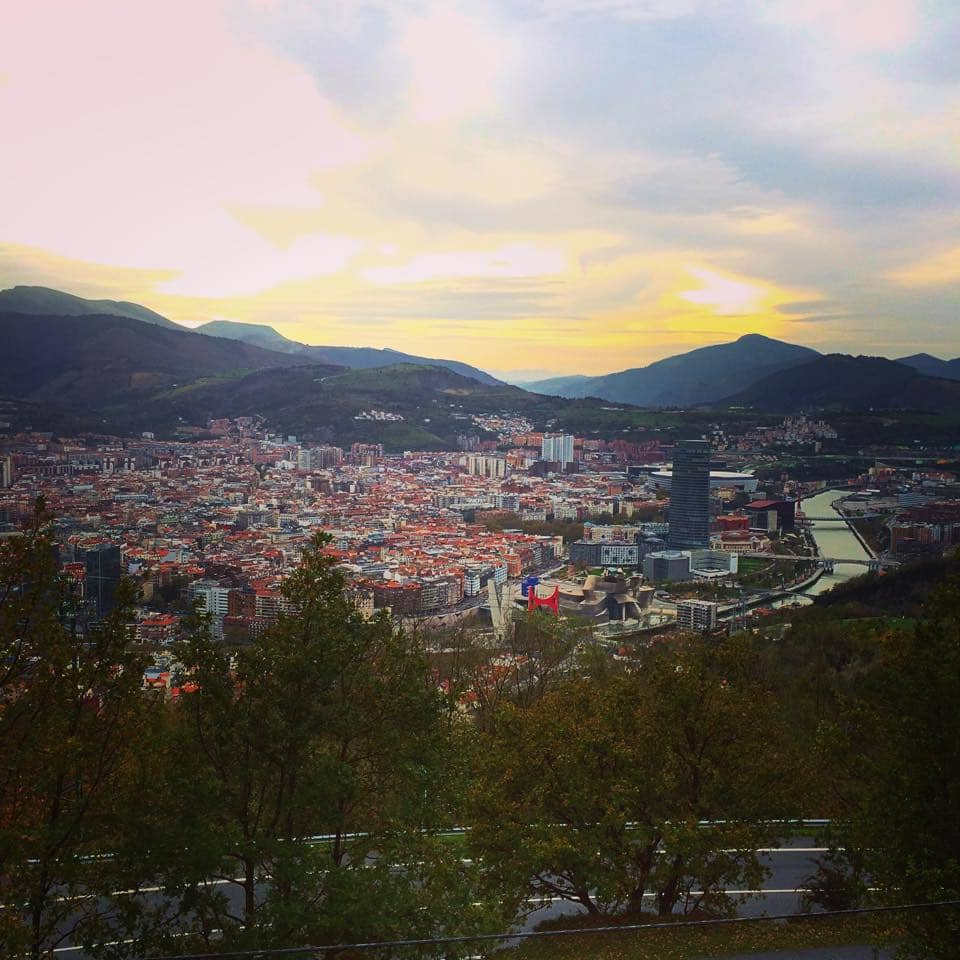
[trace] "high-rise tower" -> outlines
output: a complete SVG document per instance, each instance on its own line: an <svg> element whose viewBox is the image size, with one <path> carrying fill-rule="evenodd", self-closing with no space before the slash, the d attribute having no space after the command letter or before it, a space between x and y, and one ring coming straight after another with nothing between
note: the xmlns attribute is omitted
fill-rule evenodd
<svg viewBox="0 0 960 960"><path fill-rule="evenodd" d="M91 602L97 617L105 617L113 610L116 603L116 592L122 575L121 560L121 547L108 544L100 544L86 550L84 560L86 572L85 583L86 598Z"/></svg>
<svg viewBox="0 0 960 960"><path fill-rule="evenodd" d="M695 549L706 548L709 544L710 508L709 496L711 447L707 441L697 440L679 441L674 448L670 495L668 546L673 549Z"/></svg>

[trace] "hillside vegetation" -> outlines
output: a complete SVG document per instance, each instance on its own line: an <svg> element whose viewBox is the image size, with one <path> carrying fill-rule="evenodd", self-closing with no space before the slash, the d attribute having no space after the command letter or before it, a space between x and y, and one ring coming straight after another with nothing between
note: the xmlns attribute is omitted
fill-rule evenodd
<svg viewBox="0 0 960 960"><path fill-rule="evenodd" d="M733 407L750 407L766 412L795 412L799 410L845 411L904 410L949 413L960 409L960 381L925 376L911 366L881 357L855 356L831 354L771 375L724 399L723 405Z"/></svg>

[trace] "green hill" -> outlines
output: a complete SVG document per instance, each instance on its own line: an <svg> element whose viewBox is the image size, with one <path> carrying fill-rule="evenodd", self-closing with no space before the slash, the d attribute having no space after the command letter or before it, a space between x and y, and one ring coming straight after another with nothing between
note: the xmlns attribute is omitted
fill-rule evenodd
<svg viewBox="0 0 960 960"><path fill-rule="evenodd" d="M140 305L124 301L104 300L90 300L47 287L20 285L0 291L0 313L15 313L48 316L65 316L110 315L130 317L147 323L178 330L187 329L158 313Z"/></svg>
<svg viewBox="0 0 960 960"><path fill-rule="evenodd" d="M303 362L294 358L235 341L200 337L182 328L170 329L128 317L111 315L49 316L2 312L0 316L0 338L4 346L0 354L0 376L5 394L24 399L50 403L84 412L127 403L138 403L162 390L187 385L199 378L238 377L255 370Z"/></svg>
<svg viewBox="0 0 960 960"><path fill-rule="evenodd" d="M558 402L505 384L484 384L440 366L405 364L352 370L332 365L314 365L261 371L231 382L211 382L186 392L174 391L157 397L154 411L168 427L182 419L195 424L221 416L262 415L273 428L308 439L344 443L355 441L382 442L390 450L455 448L457 434L479 432L470 417L475 414L511 411L528 415L537 424L558 413ZM366 418L385 414L403 419L378 420ZM599 402L587 401L586 407Z"/></svg>
<svg viewBox="0 0 960 960"><path fill-rule="evenodd" d="M788 413L809 410L865 412L871 410L911 410L945 414L960 409L960 382L924 376L912 367L885 358L831 354L769 376L722 401L722 406L751 408L766 412Z"/></svg>

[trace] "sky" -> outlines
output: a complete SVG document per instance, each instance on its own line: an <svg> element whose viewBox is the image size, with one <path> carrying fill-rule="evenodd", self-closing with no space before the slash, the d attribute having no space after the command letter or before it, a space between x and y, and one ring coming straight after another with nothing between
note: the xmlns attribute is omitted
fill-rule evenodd
<svg viewBox="0 0 960 960"><path fill-rule="evenodd" d="M43 284L88 297L133 300L190 326L215 318L267 324L303 343L381 346L466 361L517 380L562 373L603 374L753 331L824 350L899 356L920 352L960 356L960 8L956 0L424 0L208 0L31 2L8 7L0 44L0 286Z"/></svg>

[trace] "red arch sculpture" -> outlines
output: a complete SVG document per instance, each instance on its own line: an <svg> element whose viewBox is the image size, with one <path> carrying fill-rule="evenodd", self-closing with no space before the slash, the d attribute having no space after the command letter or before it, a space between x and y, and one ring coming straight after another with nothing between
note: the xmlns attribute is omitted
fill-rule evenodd
<svg viewBox="0 0 960 960"><path fill-rule="evenodd" d="M554 587L554 591L550 596L541 598L536 595L536 585L531 585L527 595L528 603L528 611L532 611L540 607L544 607L553 611L555 616L559 617L559 586Z"/></svg>

